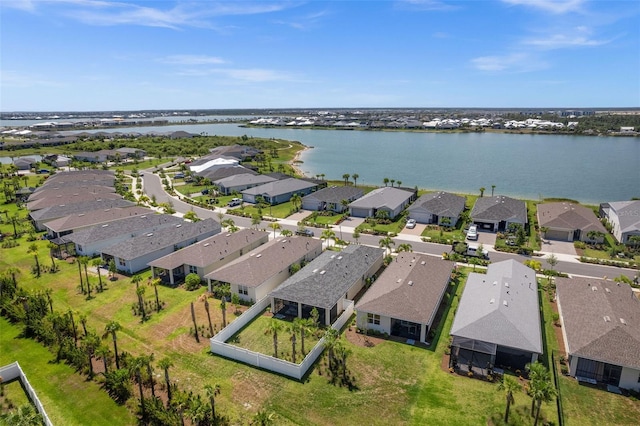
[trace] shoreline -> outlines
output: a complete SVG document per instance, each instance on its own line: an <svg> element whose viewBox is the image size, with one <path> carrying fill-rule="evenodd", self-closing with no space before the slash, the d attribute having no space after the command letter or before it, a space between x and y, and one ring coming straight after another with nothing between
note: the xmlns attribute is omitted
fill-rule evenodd
<svg viewBox="0 0 640 426"><path fill-rule="evenodd" d="M296 176L305 178L307 177L299 165L298 161L303 161L300 158L301 154L306 151L311 149L313 148L308 146L304 145L303 144L303 149L297 151L293 159L288 162L291 167L293 170Z"/></svg>

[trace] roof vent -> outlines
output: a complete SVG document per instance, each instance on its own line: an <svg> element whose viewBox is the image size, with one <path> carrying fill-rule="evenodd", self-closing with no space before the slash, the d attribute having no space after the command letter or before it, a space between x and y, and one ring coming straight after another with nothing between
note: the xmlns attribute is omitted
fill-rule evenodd
<svg viewBox="0 0 640 426"><path fill-rule="evenodd" d="M260 254L258 254L257 253L256 258L260 258L262 256L261 252Z"/></svg>
<svg viewBox="0 0 640 426"><path fill-rule="evenodd" d="M610 322L611 320L609 316L604 316L603 318L605 322Z"/></svg>
<svg viewBox="0 0 640 426"><path fill-rule="evenodd" d="M408 284L409 286L413 286L413 281L409 281Z"/></svg>
<svg viewBox="0 0 640 426"><path fill-rule="evenodd" d="M103 224L102 227L104 228L109 226L109 224Z"/></svg>
<svg viewBox="0 0 640 426"><path fill-rule="evenodd" d="M495 281L493 283L494 287L496 285L498 285L498 283L499 282ZM484 280L483 281L484 283Z"/></svg>
<svg viewBox="0 0 640 426"><path fill-rule="evenodd" d="M503 305L507 307L508 307L508 301L507 300L503 300Z"/></svg>
<svg viewBox="0 0 640 426"><path fill-rule="evenodd" d="M424 261L425 260L421 261L421 265L425 265L427 263Z"/></svg>
<svg viewBox="0 0 640 426"><path fill-rule="evenodd" d="M505 282L504 286L505 284L505 287L509 288L509 283L507 282Z"/></svg>
<svg viewBox="0 0 640 426"><path fill-rule="evenodd" d="M327 271L324 270L320 271L320 275L324 275L326 272Z"/></svg>
<svg viewBox="0 0 640 426"><path fill-rule="evenodd" d="M398 280L397 278L397 283L399 283L403 280L400 278Z"/></svg>
<svg viewBox="0 0 640 426"><path fill-rule="evenodd" d="M318 269L317 268L312 271L314 273L318 272Z"/></svg>
<svg viewBox="0 0 640 426"><path fill-rule="evenodd" d="M142 215L139 217L143 218L146 218L146 215Z"/></svg>
<svg viewBox="0 0 640 426"><path fill-rule="evenodd" d="M183 224L178 224L177 223L176 228L180 228L182 225Z"/></svg>
<svg viewBox="0 0 640 426"><path fill-rule="evenodd" d="M335 255L331 255L330 258L333 259L336 257Z"/></svg>
<svg viewBox="0 0 640 426"><path fill-rule="evenodd" d="M627 325L626 321L622 318L619 319L620 321L623 325Z"/></svg>
<svg viewBox="0 0 640 426"><path fill-rule="evenodd" d="M149 233L145 236L149 237L153 236L153 233Z"/></svg>
<svg viewBox="0 0 640 426"><path fill-rule="evenodd" d="M338 256L337 259L340 260L344 257L342 256Z"/></svg>
<svg viewBox="0 0 640 426"><path fill-rule="evenodd" d="M210 243L206 243L205 242L204 247L206 247L210 246Z"/></svg>
<svg viewBox="0 0 640 426"><path fill-rule="evenodd" d="M496 301L495 300L494 298L491 298L489 303L492 304Z"/></svg>
<svg viewBox="0 0 640 426"><path fill-rule="evenodd" d="M591 287L592 291L597 291L597 287L595 286L593 286Z"/></svg>
<svg viewBox="0 0 640 426"><path fill-rule="evenodd" d="M605 288L605 290L607 293L611 293L611 290L609 288Z"/></svg>

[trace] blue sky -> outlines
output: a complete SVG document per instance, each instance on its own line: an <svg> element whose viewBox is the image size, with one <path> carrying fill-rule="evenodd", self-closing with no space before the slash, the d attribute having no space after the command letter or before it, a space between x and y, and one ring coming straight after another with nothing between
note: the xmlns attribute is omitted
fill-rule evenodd
<svg viewBox="0 0 640 426"><path fill-rule="evenodd" d="M527 0L467 1L431 0L375 1L218 1L2 0L0 7L0 111L64 111L156 109L396 107L640 107L640 5L639 1Z"/></svg>

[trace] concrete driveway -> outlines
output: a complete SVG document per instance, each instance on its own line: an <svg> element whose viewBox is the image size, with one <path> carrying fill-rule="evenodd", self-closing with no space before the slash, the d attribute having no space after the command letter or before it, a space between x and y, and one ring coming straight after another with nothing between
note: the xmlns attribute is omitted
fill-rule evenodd
<svg viewBox="0 0 640 426"><path fill-rule="evenodd" d="M541 251L546 252L558 254L565 254L574 256L578 256L577 255L573 242L552 240L544 239L541 245Z"/></svg>
<svg viewBox="0 0 640 426"><path fill-rule="evenodd" d="M479 229L478 235L478 239L475 243L482 244L484 245L482 246L494 246L496 241L497 234L492 232L485 232ZM467 240L465 240L469 243L473 243L473 241Z"/></svg>
<svg viewBox="0 0 640 426"><path fill-rule="evenodd" d="M399 234L420 236L425 229L427 225L423 224L417 223L415 227L411 229L404 227L400 233Z"/></svg>

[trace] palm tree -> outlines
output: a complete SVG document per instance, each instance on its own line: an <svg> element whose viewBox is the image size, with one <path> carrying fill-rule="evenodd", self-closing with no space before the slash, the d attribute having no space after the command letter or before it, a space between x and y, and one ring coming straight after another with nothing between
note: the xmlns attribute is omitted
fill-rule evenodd
<svg viewBox="0 0 640 426"><path fill-rule="evenodd" d="M354 187L357 187L357 180L359 177L360 176L356 173L355 173L351 175L351 177L354 181Z"/></svg>
<svg viewBox="0 0 640 426"><path fill-rule="evenodd" d="M538 383L545 380L545 376L548 376L549 373L545 366L537 361L535 362L526 364L525 369L528 373L530 382L530 386L533 387ZM536 398L532 398L531 411L531 416L534 417L534 410L535 406Z"/></svg>
<svg viewBox="0 0 640 426"><path fill-rule="evenodd" d="M353 231L352 235L352 239L353 238L356 244L358 244L359 239L361 235L359 230L357 228Z"/></svg>
<svg viewBox="0 0 640 426"><path fill-rule="evenodd" d="M404 252L413 252L413 250L411 244L407 243L401 243L403 244L399 244L396 250L397 253Z"/></svg>
<svg viewBox="0 0 640 426"><path fill-rule="evenodd" d="M220 308L221 308L223 320L223 328L226 327L226 297L224 294L221 298Z"/></svg>
<svg viewBox="0 0 640 426"><path fill-rule="evenodd" d="M143 424L146 420L146 414L142 384L141 370L145 365L145 360L143 356L139 357L133 357L129 366L130 371L135 377L138 384L140 399L140 404L142 416Z"/></svg>
<svg viewBox="0 0 640 426"><path fill-rule="evenodd" d="M206 394L210 402L211 412L213 424L217 424L216 418L215 405L215 397L220 394L220 385L216 383L217 384L211 385L207 384L204 388L205 388Z"/></svg>
<svg viewBox="0 0 640 426"><path fill-rule="evenodd" d="M322 233L320 238L323 240L327 240L327 242L332 239L336 240L335 239L336 235L335 236L335 232L330 229L325 229Z"/></svg>
<svg viewBox="0 0 640 426"><path fill-rule="evenodd" d="M161 278L157 278L150 281L149 285L153 286L155 296L156 304L156 312L160 312L161 307L159 301L158 287L161 282Z"/></svg>
<svg viewBox="0 0 640 426"><path fill-rule="evenodd" d="M91 291L90 284L88 276L88 271L87 266L89 262L89 257L85 256L81 256L78 258L78 262L84 267L85 275L85 280L87 291L87 299L91 299Z"/></svg>
<svg viewBox="0 0 640 426"><path fill-rule="evenodd" d="M131 277L131 282L135 284L136 286L136 291L139 287L139 284L142 280L142 276L138 274L136 274Z"/></svg>
<svg viewBox="0 0 640 426"><path fill-rule="evenodd" d="M283 329L282 325L280 321L272 318L268 325L266 331L265 329L265 334L269 334L273 336L274 353L274 357L278 359L278 333Z"/></svg>
<svg viewBox="0 0 640 426"><path fill-rule="evenodd" d="M345 182L345 187L348 183L348 181L351 176L349 175L351 174L343 174L342 177L343 178Z"/></svg>
<svg viewBox="0 0 640 426"><path fill-rule="evenodd" d="M483 197L484 193L486 189L485 187L482 187L479 189L480 193L480 197Z"/></svg>
<svg viewBox="0 0 640 426"><path fill-rule="evenodd" d="M205 298L204 303L205 311L207 315L209 328L210 335L213 337L214 333L213 330L212 323L210 315L210 307L207 298Z"/></svg>
<svg viewBox="0 0 640 426"><path fill-rule="evenodd" d="M269 224L269 227L273 229L274 239L276 236L276 230L277 230L281 229L281 225L276 222L273 222Z"/></svg>
<svg viewBox="0 0 640 426"><path fill-rule="evenodd" d="M383 177L383 182L385 185L385 187L388 186L389 182L390 182L389 178L385 177L384 179Z"/></svg>
<svg viewBox="0 0 640 426"><path fill-rule="evenodd" d="M392 237L386 236L388 237L381 238L379 241L379 245L381 248L385 248L385 252L388 254L392 253L391 252L391 246L395 246L395 242L390 238Z"/></svg>
<svg viewBox="0 0 640 426"><path fill-rule="evenodd" d="M496 185L491 185L491 195L493 198L494 194L494 191L496 187Z"/></svg>
<svg viewBox="0 0 640 426"><path fill-rule="evenodd" d="M287 237L293 235L293 232L291 230L287 229L282 229L280 233L283 236Z"/></svg>
<svg viewBox="0 0 640 426"><path fill-rule="evenodd" d="M190 210L184 214L183 218L189 220L192 222L197 222L201 220L198 216L196 212L194 210Z"/></svg>
<svg viewBox="0 0 640 426"><path fill-rule="evenodd" d="M545 380L539 381L536 383L530 382L531 387L530 391L533 398L537 403L536 411L535 416L534 426L538 426L537 425L539 421L541 406L542 402L549 402L557 395L557 391L553 385L547 373Z"/></svg>
<svg viewBox="0 0 640 426"><path fill-rule="evenodd" d="M169 374L169 368L173 366L173 363L169 357L165 357L158 362L158 366L162 369L164 370L165 381L167 389L168 399L169 403L170 402L172 397L171 390L171 386Z"/></svg>
<svg viewBox="0 0 640 426"><path fill-rule="evenodd" d="M101 273L100 271L102 263L102 259L101 258L97 258L92 260L92 264L96 269L99 279L99 291L102 292L103 290L103 285L101 277Z"/></svg>
<svg viewBox="0 0 640 426"><path fill-rule="evenodd" d="M46 245L49 249L50 258L52 263L52 269L50 270L54 271L56 270L56 266L54 258L54 251L58 246L52 242L50 242Z"/></svg>
<svg viewBox="0 0 640 426"><path fill-rule="evenodd" d="M147 373L150 383L152 396L155 398L155 383L153 375L153 370L151 364L154 360L154 355L153 353L149 355L144 355L140 357L146 366Z"/></svg>
<svg viewBox="0 0 640 426"><path fill-rule="evenodd" d="M297 323L298 331L300 332L301 344L301 352L303 357L306 355L305 350L305 334L311 331L311 320L307 318L308 319L299 318L295 318L293 323Z"/></svg>
<svg viewBox="0 0 640 426"><path fill-rule="evenodd" d="M504 375L502 383L500 383L499 390L504 390L507 404L506 405L505 415L504 420L505 424L508 424L508 419L509 415L510 405L515 402L514 398L513 393L521 389L520 385L515 379L510 376Z"/></svg>
<svg viewBox="0 0 640 426"><path fill-rule="evenodd" d="M394 179L390 179L391 186L394 187L394 183L397 181Z"/></svg>
<svg viewBox="0 0 640 426"><path fill-rule="evenodd" d="M295 365L296 361L296 352L297 334L300 328L300 324L294 320L289 325L288 330L291 334L290 338L292 345L292 361Z"/></svg>
<svg viewBox="0 0 640 426"><path fill-rule="evenodd" d="M261 222L262 218L259 214L255 213L251 216L251 226L255 227L256 231L257 230Z"/></svg>
<svg viewBox="0 0 640 426"><path fill-rule="evenodd" d="M105 374L108 373L108 360L110 352L109 348L108 347L104 345L100 345L95 351L94 355L97 357L101 358L103 360L104 372Z"/></svg>
<svg viewBox="0 0 640 426"><path fill-rule="evenodd" d="M39 261L38 256L38 251L39 249L36 243L32 243L28 248L27 253L29 254L33 254L34 256L36 267L35 266L36 272L36 277L39 278L41 274Z"/></svg>
<svg viewBox="0 0 640 426"><path fill-rule="evenodd" d="M115 321L111 321L106 324L104 333L101 338L105 339L107 336L111 335L113 341L115 357L116 365L117 370L120 368L119 361L119 356L117 346L117 337L116 332L122 330L121 325Z"/></svg>
<svg viewBox="0 0 640 426"><path fill-rule="evenodd" d="M339 331L331 327L326 330L324 337L324 348L327 349L327 353L329 369L332 371L334 370L334 349L337 343L339 336Z"/></svg>
<svg viewBox="0 0 640 426"><path fill-rule="evenodd" d="M84 349L86 354L88 358L89 374L89 378L93 378L94 374L93 365L92 360L96 350L100 345L100 338L94 333L85 336L83 344Z"/></svg>
<svg viewBox="0 0 640 426"><path fill-rule="evenodd" d="M297 193L293 194L290 200L293 206L294 210L298 211L299 210L299 206L301 207L302 200L301 196Z"/></svg>

